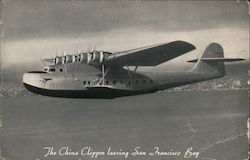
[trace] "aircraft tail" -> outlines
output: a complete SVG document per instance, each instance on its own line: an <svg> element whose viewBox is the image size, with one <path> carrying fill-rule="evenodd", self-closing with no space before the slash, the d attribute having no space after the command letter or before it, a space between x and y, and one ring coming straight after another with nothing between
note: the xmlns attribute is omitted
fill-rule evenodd
<svg viewBox="0 0 250 160"><path fill-rule="evenodd" d="M224 76L225 74L225 67L224 62L231 62L243 60L245 59L237 58L224 58L224 52L222 46L217 43L211 43L205 50L204 52L199 59L196 59L188 61L189 62L197 62L193 68L192 67L191 71L199 72L212 73L219 76Z"/></svg>

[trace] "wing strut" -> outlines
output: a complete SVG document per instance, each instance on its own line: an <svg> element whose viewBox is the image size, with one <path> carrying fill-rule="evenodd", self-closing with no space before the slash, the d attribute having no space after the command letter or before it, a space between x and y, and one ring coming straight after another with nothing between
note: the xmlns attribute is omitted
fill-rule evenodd
<svg viewBox="0 0 250 160"><path fill-rule="evenodd" d="M132 77L134 73L135 73L139 66L136 66L133 71L132 70L130 74L129 66L127 66L128 74L130 83L130 87L133 88L134 88L133 85Z"/></svg>
<svg viewBox="0 0 250 160"><path fill-rule="evenodd" d="M137 65L132 73L134 74L138 68L140 66Z"/></svg>
<svg viewBox="0 0 250 160"><path fill-rule="evenodd" d="M129 83L131 88L133 88L133 84L132 77L129 70L129 66L127 66L128 74L129 78L129 82L131 83Z"/></svg>
<svg viewBox="0 0 250 160"><path fill-rule="evenodd" d="M98 83L96 84L99 85L102 83L103 87L105 84L105 77L108 72L109 72L110 68L110 66L106 71L105 73L105 65L102 65L102 77Z"/></svg>
<svg viewBox="0 0 250 160"><path fill-rule="evenodd" d="M105 72L105 67L106 66L102 65L102 83L104 86L105 80L105 74L104 76Z"/></svg>

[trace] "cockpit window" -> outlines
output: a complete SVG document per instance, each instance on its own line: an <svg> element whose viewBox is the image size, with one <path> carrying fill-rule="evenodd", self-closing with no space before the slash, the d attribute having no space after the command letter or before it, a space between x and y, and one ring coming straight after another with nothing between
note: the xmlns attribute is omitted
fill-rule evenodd
<svg viewBox="0 0 250 160"><path fill-rule="evenodd" d="M50 68L49 71L51 72L55 72L55 68Z"/></svg>

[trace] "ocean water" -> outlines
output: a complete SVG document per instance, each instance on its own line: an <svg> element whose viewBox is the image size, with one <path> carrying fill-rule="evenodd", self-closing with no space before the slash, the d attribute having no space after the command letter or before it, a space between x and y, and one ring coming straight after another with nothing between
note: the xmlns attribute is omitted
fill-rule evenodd
<svg viewBox="0 0 250 160"><path fill-rule="evenodd" d="M3 115L3 125L1 129L1 146L2 156L10 160L56 160L115 159L113 160L124 159L134 160L141 159L164 159L168 160L179 159L183 159L188 150L192 149L192 154L189 159L211 159L238 160L247 158L248 151L246 122L248 117L248 94L246 90L232 91L212 91L160 92L144 95L119 98L111 100L79 99L74 99L54 98L41 96L19 97L6 97L2 99L4 102ZM107 154L109 148L115 152L126 152L130 153L135 152L135 147L140 147L141 154L146 153L146 155L129 155L126 158L124 155L116 156ZM96 157L91 157L91 155L81 155L80 152L84 147L90 147L92 151L103 152L107 155L100 155ZM157 149L163 152L180 152L180 155L175 156L171 155L148 155L148 153L155 153ZM59 150L64 147L68 147L68 154L78 152L78 155L64 155L59 155ZM46 157L47 151L46 147L52 148L56 155L51 154ZM194 154L199 153L198 157Z"/></svg>

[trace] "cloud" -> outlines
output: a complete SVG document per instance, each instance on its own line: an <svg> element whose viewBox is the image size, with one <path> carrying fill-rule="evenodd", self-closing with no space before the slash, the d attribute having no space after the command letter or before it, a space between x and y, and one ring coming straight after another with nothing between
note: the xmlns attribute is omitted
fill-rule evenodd
<svg viewBox="0 0 250 160"><path fill-rule="evenodd" d="M5 40L44 38L45 37L60 37L65 38L72 37L76 37L81 34L106 32L116 30L139 28L143 27L148 30L165 32L170 31L190 31L215 28L222 28L226 26L237 27L247 26L249 17L246 11L234 1L155 1L138 2L124 1L100 1L98 2L86 1L16 1L8 1L5 5Z"/></svg>

